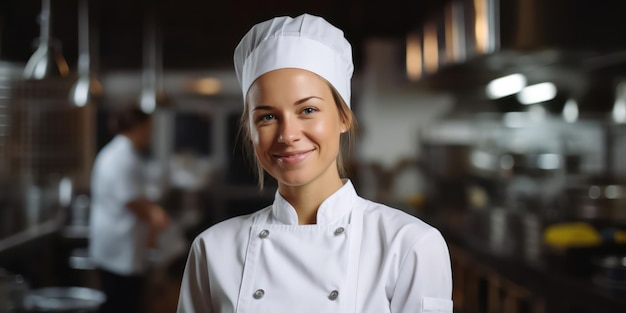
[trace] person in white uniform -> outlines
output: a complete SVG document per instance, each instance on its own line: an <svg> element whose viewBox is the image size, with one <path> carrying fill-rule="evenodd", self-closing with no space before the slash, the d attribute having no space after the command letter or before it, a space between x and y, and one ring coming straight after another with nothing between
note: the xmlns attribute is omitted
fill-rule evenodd
<svg viewBox="0 0 626 313"><path fill-rule="evenodd" d="M190 250L180 292L178 312L245 313L341 312L380 313L452 312L452 282L449 252L441 233L417 218L397 210L359 197L350 180L342 179L341 142L350 136L356 121L350 109L350 82L353 71L351 47L341 31L319 17L306 14L296 17L278 17L256 25L245 35L234 51L235 70L244 95L244 111L240 125L254 153L262 186L263 169L278 181L278 187L273 204L250 215L233 218L212 226L197 237Z"/></svg>
<svg viewBox="0 0 626 313"><path fill-rule="evenodd" d="M155 243L157 233L167 228L168 218L163 208L145 198L146 180L143 161L140 152L148 148L151 140L151 117L135 107L116 112L114 119L117 135L103 147L96 157L92 171L91 188L90 244L89 248L90 256L99 269L101 286L108 299L102 307L100 312L139 312L142 286L145 273L148 248Z"/></svg>

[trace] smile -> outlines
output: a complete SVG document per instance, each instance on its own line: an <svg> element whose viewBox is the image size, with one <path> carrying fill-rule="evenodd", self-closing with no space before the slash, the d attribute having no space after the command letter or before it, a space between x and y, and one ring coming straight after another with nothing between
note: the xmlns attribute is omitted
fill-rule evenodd
<svg viewBox="0 0 626 313"><path fill-rule="evenodd" d="M301 162L309 156L314 150L313 148L312 150L300 151L288 152L275 154L272 156L278 159L278 161L282 162L286 164L296 164Z"/></svg>

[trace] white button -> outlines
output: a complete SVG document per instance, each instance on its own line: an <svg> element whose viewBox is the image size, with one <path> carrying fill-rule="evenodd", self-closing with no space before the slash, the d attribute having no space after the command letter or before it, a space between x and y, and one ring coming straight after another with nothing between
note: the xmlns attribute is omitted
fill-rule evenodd
<svg viewBox="0 0 626 313"><path fill-rule="evenodd" d="M336 290L332 290L334 291L331 291L328 297L331 300L336 300L338 298L339 292Z"/></svg>
<svg viewBox="0 0 626 313"><path fill-rule="evenodd" d="M340 227L336 229L334 233L336 235L340 235L344 233L345 231L346 230L342 227Z"/></svg>
<svg viewBox="0 0 626 313"><path fill-rule="evenodd" d="M263 230L259 233L259 237L262 239L264 239L268 237L270 233L269 230Z"/></svg>
<svg viewBox="0 0 626 313"><path fill-rule="evenodd" d="M263 298L265 293L263 289L259 289L254 292L253 296L255 299L259 299Z"/></svg>

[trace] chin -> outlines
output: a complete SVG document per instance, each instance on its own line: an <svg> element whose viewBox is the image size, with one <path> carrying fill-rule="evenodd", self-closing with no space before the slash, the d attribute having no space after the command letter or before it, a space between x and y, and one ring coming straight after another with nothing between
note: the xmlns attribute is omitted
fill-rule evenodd
<svg viewBox="0 0 626 313"><path fill-rule="evenodd" d="M305 185L309 183L314 179L308 176L310 176L303 173L287 173L289 174L285 174L274 176L277 181L281 184L289 186L296 187Z"/></svg>

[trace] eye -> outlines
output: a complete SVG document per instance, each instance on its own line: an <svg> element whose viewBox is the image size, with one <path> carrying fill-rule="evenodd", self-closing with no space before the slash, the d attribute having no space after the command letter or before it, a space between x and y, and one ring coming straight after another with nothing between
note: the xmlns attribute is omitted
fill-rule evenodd
<svg viewBox="0 0 626 313"><path fill-rule="evenodd" d="M270 121L275 119L275 115L271 114L267 114L260 116L258 119L259 122L265 122Z"/></svg>
<svg viewBox="0 0 626 313"><path fill-rule="evenodd" d="M307 107L302 110L302 113L306 115L311 114L318 111L316 108L311 107Z"/></svg>

